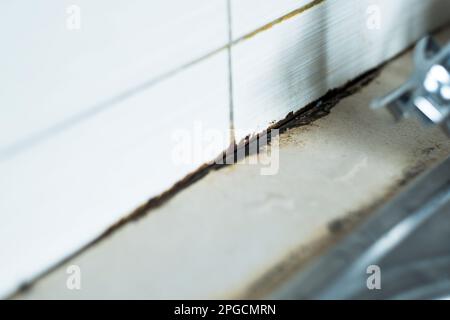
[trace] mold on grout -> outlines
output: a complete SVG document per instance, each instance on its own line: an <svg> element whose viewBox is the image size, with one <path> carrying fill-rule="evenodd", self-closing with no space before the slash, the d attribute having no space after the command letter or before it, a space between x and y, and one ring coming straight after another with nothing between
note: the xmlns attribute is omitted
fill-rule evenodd
<svg viewBox="0 0 450 320"><path fill-rule="evenodd" d="M73 254L68 256L57 264L45 271L29 282L23 283L18 290L7 298L12 299L22 293L32 289L34 283L38 281L60 266L83 253L113 234L126 224L136 222L164 204L169 201L179 193L186 189L212 172L219 170L228 166L226 163L235 163L242 160L239 156L245 157L250 156L249 152L241 153L237 151L243 148L247 148L250 142L258 136L245 139L226 150L210 163L202 166L176 183L169 189L157 196L152 198L132 212L104 231L101 235L85 246ZM379 73L379 69L375 69L370 71L354 80L349 82L341 88L330 90L326 95L295 113L291 113L284 119L280 121L267 130L279 129L281 133L291 128L309 125L315 121L329 114L331 109L338 104L339 101L350 95L355 93L370 83L376 78ZM229 162L231 158L235 162Z"/></svg>

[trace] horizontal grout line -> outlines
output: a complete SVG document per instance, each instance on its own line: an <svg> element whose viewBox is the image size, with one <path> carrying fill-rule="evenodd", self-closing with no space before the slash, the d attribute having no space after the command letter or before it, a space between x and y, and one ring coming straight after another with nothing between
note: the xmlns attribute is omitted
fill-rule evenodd
<svg viewBox="0 0 450 320"><path fill-rule="evenodd" d="M224 46L179 67L173 70L146 81L141 84L126 90L110 98L91 106L79 113L56 123L49 127L31 134L30 135L0 149L0 162L5 161L38 144L49 139L53 136L62 132L84 121L111 109L118 104L146 90L151 88L158 83L170 78L175 75L218 53L228 46Z"/></svg>
<svg viewBox="0 0 450 320"><path fill-rule="evenodd" d="M260 33L270 29L274 26L280 24L285 21L289 20L306 11L313 8L327 0L314 0L309 3L276 19L249 33L233 41L230 45L234 45L238 43L251 38Z"/></svg>

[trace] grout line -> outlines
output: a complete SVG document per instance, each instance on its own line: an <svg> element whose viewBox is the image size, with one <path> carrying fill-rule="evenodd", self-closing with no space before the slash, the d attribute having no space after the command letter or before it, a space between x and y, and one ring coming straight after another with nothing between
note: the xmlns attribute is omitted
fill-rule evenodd
<svg viewBox="0 0 450 320"><path fill-rule="evenodd" d="M232 42L231 45L234 45L243 41L251 38L262 32L270 29L274 26L280 24L285 21L289 20L308 10L313 8L321 4L327 0L314 0L309 3L284 15L260 27L249 33L244 35L237 39Z"/></svg>
<svg viewBox="0 0 450 320"><path fill-rule="evenodd" d="M235 135L234 110L234 96L233 85L234 87L233 78L232 50L233 33L232 30L232 19L231 0L227 0L227 12L228 34L228 43L227 47L228 63L228 75L229 97L229 119L230 141L230 146L234 146L236 142Z"/></svg>

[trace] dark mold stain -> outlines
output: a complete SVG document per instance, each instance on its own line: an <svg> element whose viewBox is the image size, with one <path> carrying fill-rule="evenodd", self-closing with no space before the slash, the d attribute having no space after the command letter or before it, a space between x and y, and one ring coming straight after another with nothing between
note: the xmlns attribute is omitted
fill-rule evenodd
<svg viewBox="0 0 450 320"><path fill-rule="evenodd" d="M111 235L121 227L128 223L135 222L144 217L151 211L158 208L182 191L192 185L206 176L211 172L224 168L230 163L234 163L250 155L248 148L249 144L260 137L261 133L251 137L249 136L238 143L231 146L209 164L205 164L175 184L168 190L153 198L139 207L133 212L123 218L103 232L100 236L87 245L35 278L33 282L28 282L20 287L17 292L9 297L12 298L25 291L30 290L35 282L42 278L49 273L87 250ZM278 129L281 134L291 128L309 125L321 118L330 114L331 109L337 105L340 100L355 93L375 79L379 74L381 68L376 68L371 70L351 81L339 88L330 90L322 97L304 107L296 112L290 112L283 120L279 121L270 127L264 132L268 138L268 143L270 143L270 129ZM245 152L239 152L242 148L246 148Z"/></svg>
<svg viewBox="0 0 450 320"><path fill-rule="evenodd" d="M158 208L180 192L200 180L211 172L224 168L230 163L235 163L245 157L250 155L248 148L249 143L259 138L261 134L252 137L248 136L239 143L231 146L219 156L215 160L212 164L204 164L198 169L175 184L171 188L157 196L151 199L146 203L139 207L133 212L120 220L105 231L96 239L89 244L37 277L33 282L28 282L20 287L16 293L11 296L11 298L22 292L30 290L35 282L65 263L84 252L112 234L124 225L130 222L135 222L144 217L152 210ZM337 89L330 90L321 98L309 104L297 112L290 112L283 120L279 121L270 127L265 131L268 137L268 143L270 143L270 129L278 129L281 134L291 128L299 127L308 125L321 118L328 115L333 107L337 105L340 100L355 93L368 84L379 75L379 68L369 71ZM242 148L246 148L246 153L237 152Z"/></svg>

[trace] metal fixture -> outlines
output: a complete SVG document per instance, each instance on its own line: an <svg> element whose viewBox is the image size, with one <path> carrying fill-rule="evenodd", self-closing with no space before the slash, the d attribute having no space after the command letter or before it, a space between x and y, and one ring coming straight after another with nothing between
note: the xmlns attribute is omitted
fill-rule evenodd
<svg viewBox="0 0 450 320"><path fill-rule="evenodd" d="M377 99L372 102L372 108L378 108L387 107L394 116L396 120L409 116L413 114L419 117L425 124L441 126L450 138L450 44L442 48L439 44L430 37L426 37L417 44L414 55L415 71L409 80L399 88L381 98Z"/></svg>

